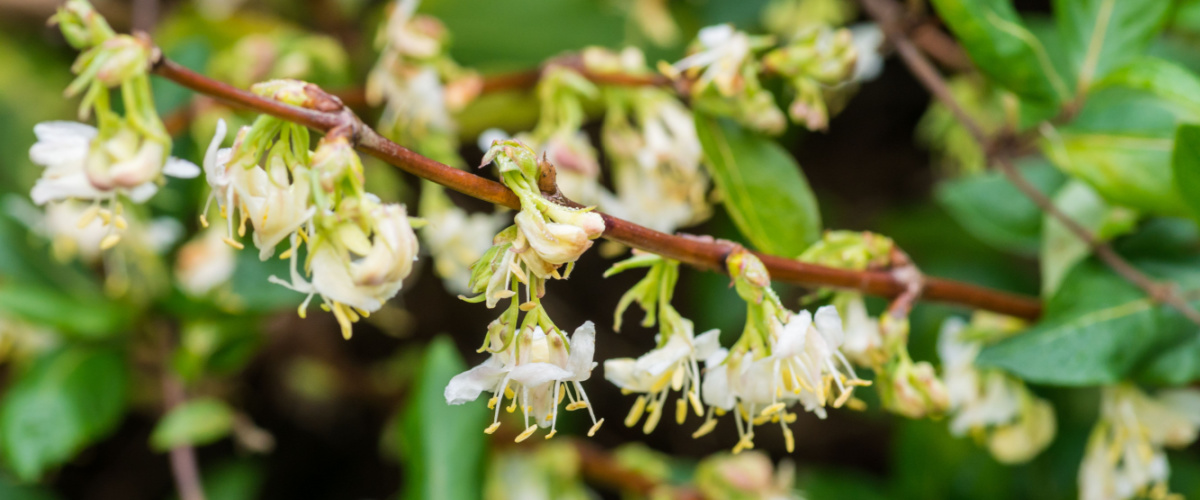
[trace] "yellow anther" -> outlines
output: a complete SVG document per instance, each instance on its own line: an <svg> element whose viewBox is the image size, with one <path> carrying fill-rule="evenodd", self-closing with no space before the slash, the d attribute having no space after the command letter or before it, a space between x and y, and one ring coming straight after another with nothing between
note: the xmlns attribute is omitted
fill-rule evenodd
<svg viewBox="0 0 1200 500"><path fill-rule="evenodd" d="M696 391L688 391L688 398L697 417L703 416L703 407L698 396Z"/></svg>
<svg viewBox="0 0 1200 500"><path fill-rule="evenodd" d="M203 228L207 228L209 227L209 223L205 214L200 214L199 219L200 223Z"/></svg>
<svg viewBox="0 0 1200 500"><path fill-rule="evenodd" d="M676 420L677 424L683 424L686 418L688 406L685 398L678 398L676 406Z"/></svg>
<svg viewBox="0 0 1200 500"><path fill-rule="evenodd" d="M241 243L229 237L223 237L223 241L230 246L238 250L244 249L244 245Z"/></svg>
<svg viewBox="0 0 1200 500"><path fill-rule="evenodd" d="M528 301L519 305L519 310L526 312L531 311L537 307L537 303L532 301Z"/></svg>
<svg viewBox="0 0 1200 500"><path fill-rule="evenodd" d="M777 402L763 409L760 414L762 416L769 416L774 414L785 408L786 404L782 402Z"/></svg>
<svg viewBox="0 0 1200 500"><path fill-rule="evenodd" d="M293 252L293 248L289 248L283 252L279 255L279 259L283 260L287 260L291 257Z"/></svg>
<svg viewBox="0 0 1200 500"><path fill-rule="evenodd" d="M117 229L123 230L127 229L128 225L127 220L122 216L116 216L114 219L114 224Z"/></svg>
<svg viewBox="0 0 1200 500"><path fill-rule="evenodd" d="M553 437L557 433L556 429L552 429L544 438L548 440L549 439Z"/></svg>
<svg viewBox="0 0 1200 500"><path fill-rule="evenodd" d="M302 304L298 306L297 311L298 316L302 319L306 319L306 309L305 304L302 303Z"/></svg>
<svg viewBox="0 0 1200 500"><path fill-rule="evenodd" d="M661 418L663 411L663 405L660 401L659 403L651 403L651 408L643 427L643 431L645 434L649 434L655 429Z"/></svg>
<svg viewBox="0 0 1200 500"><path fill-rule="evenodd" d="M92 223L95 219L100 210L99 205L92 205L82 213L77 222L77 229L83 229Z"/></svg>
<svg viewBox="0 0 1200 500"><path fill-rule="evenodd" d="M514 441L517 443L519 443L527 439L536 431L537 427L536 425L531 425L522 432L522 433L517 436Z"/></svg>
<svg viewBox="0 0 1200 500"><path fill-rule="evenodd" d="M594 424L589 430L587 434L588 437L593 437L594 435L605 421L606 419L602 418Z"/></svg>
<svg viewBox="0 0 1200 500"><path fill-rule="evenodd" d="M100 243L100 250L107 250L112 248L118 244L120 240L120 235L114 234L109 234L102 239Z"/></svg>
<svg viewBox="0 0 1200 500"><path fill-rule="evenodd" d="M633 427L641 418L645 409L647 401L646 397L643 395L639 395L624 422L627 427Z"/></svg>
<svg viewBox="0 0 1200 500"><path fill-rule="evenodd" d="M491 425L484 429L485 434L492 434L500 427L500 423L501 422L497 421Z"/></svg>
<svg viewBox="0 0 1200 500"><path fill-rule="evenodd" d="M673 372L671 384L673 390L678 391L682 389L685 374L685 370L679 369L678 368Z"/></svg>
<svg viewBox="0 0 1200 500"><path fill-rule="evenodd" d="M504 409L509 413L513 413L516 411L517 407L517 401L514 399L511 404L507 407Z"/></svg>
<svg viewBox="0 0 1200 500"><path fill-rule="evenodd" d="M512 388L508 387L505 387L504 393L506 398L511 399L515 398L515 394Z"/></svg>
<svg viewBox="0 0 1200 500"><path fill-rule="evenodd" d="M487 405L488 409L495 409L496 404L499 402L499 398L498 398L494 396L493 397L489 399Z"/></svg>
<svg viewBox="0 0 1200 500"><path fill-rule="evenodd" d="M715 418L710 418L703 423L692 435L693 439L699 438L712 432L715 428L717 421Z"/></svg>
<svg viewBox="0 0 1200 500"><path fill-rule="evenodd" d="M851 397L853 393L851 388L851 390L847 390L841 393L834 403L834 408L839 408L845 404Z"/></svg>
<svg viewBox="0 0 1200 500"><path fill-rule="evenodd" d="M867 407L866 403L862 400L857 398L852 398L846 403L847 408L857 411L864 411Z"/></svg>
<svg viewBox="0 0 1200 500"><path fill-rule="evenodd" d="M576 401L566 406L566 410L571 411L579 410L580 409L584 409L588 407L587 403L583 401Z"/></svg>
<svg viewBox="0 0 1200 500"><path fill-rule="evenodd" d="M785 446L788 453L793 453L795 448L794 437L792 432L789 427L783 426L783 433L785 440Z"/></svg>

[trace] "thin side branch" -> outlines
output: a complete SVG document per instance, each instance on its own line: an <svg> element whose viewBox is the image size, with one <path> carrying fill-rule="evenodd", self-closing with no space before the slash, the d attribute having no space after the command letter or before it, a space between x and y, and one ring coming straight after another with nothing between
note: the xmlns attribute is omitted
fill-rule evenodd
<svg viewBox="0 0 1200 500"><path fill-rule="evenodd" d="M191 446L183 445L172 448L169 452L169 460L177 491L181 500L206 500L201 480L201 476L194 450ZM163 401L165 413L186 402L186 392L182 383L170 370L164 360L162 378ZM163 344L163 360L169 359L169 345Z"/></svg>
<svg viewBox="0 0 1200 500"><path fill-rule="evenodd" d="M259 96L198 74L164 57L153 67L155 73L194 91L249 109L279 117L327 133L335 129L351 135L358 149L417 176L479 199L512 208L519 208L518 198L503 185L469 172L448 166L414 152L383 137L366 125L335 97L325 94L320 110L293 106ZM725 272L725 259L732 249L729 243L713 242L663 233L602 213L606 225L604 238L711 271ZM790 258L757 253L775 280L809 286L821 286L856 289L869 294L893 298L905 292L908 286L886 271L853 271L802 263ZM1041 314L1041 303L1036 299L950 280L926 278L922 295L925 299L957 304L1028 319L1035 319Z"/></svg>
<svg viewBox="0 0 1200 500"><path fill-rule="evenodd" d="M933 65L916 46L902 27L902 8L892 0L859 0L866 12L879 23L886 36L913 74L957 119L986 153L989 161L997 166L1004 176L1044 212L1061 223L1075 236L1086 243L1096 255L1121 277L1144 290L1152 300L1166 304L1176 309L1193 322L1200 325L1200 312L1190 306L1172 285L1160 283L1138 270L1122 257L1105 242L1099 239L1086 228L1058 208L1048 196L1027 180L1007 157L994 154L989 141L978 122L968 115L950 92L943 77Z"/></svg>

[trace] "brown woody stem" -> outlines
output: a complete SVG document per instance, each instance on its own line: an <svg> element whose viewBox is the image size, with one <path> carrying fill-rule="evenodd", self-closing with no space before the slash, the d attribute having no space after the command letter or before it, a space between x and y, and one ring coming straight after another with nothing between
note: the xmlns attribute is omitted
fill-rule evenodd
<svg viewBox="0 0 1200 500"><path fill-rule="evenodd" d="M198 74L164 57L152 68L155 73L194 91L222 100L237 106L268 114L324 132L337 128L349 129L358 149L410 173L479 199L512 208L519 208L518 198L502 184L430 159L382 137L345 107L335 111L321 111L293 106L269 99ZM724 259L732 248L731 244L662 233L603 213L606 226L604 238L683 262L701 269L724 273ZM853 271L803 263L794 259L758 253L775 280L802 285L856 289L869 294L893 298L904 293L909 287L890 273L882 271ZM1036 319L1041 313L1041 303L1033 298L944 279L925 278L922 298L992 311L1027 319Z"/></svg>

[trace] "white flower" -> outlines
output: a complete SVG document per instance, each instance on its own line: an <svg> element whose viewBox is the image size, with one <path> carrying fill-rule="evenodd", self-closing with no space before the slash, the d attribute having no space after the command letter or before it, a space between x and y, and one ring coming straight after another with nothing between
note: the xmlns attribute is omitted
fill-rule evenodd
<svg viewBox="0 0 1200 500"><path fill-rule="evenodd" d="M1120 500L1148 494L1166 497L1169 467L1162 447L1182 448L1194 442L1200 422L1200 413L1196 413L1200 400L1200 391L1193 389L1180 389L1163 393L1154 398L1129 385L1104 388L1101 406L1101 417L1092 433L1079 473L1080 499L1085 500Z"/></svg>
<svg viewBox="0 0 1200 500"><path fill-rule="evenodd" d="M845 343L842 348L842 352L852 361L861 366L874 366L878 364L883 344L882 336L878 319L870 317L861 295L857 294L845 303L844 321Z"/></svg>
<svg viewBox="0 0 1200 500"><path fill-rule="evenodd" d="M731 358L719 350L705 362L708 374L704 380L704 402L710 406L733 411L740 437L735 453L753 447L753 426L772 421L781 423L788 451L794 448L793 436L787 425L797 418L786 409L798 401L808 410L824 418L826 406L840 407L850 400L854 387L869 384L859 379L839 349L843 342L841 319L833 306L823 306L814 316L805 311L792 315L786 324L777 324L771 334L769 354L764 356L749 352ZM701 435L712 429L707 421L696 434Z"/></svg>
<svg viewBox="0 0 1200 500"><path fill-rule="evenodd" d="M206 230L179 249L175 264L175 275L180 287L187 293L194 296L202 296L228 280L232 275L236 266L236 256L233 249L223 242L224 234L218 228L211 228Z"/></svg>
<svg viewBox="0 0 1200 500"><path fill-rule="evenodd" d="M711 84L715 86L722 95L731 96L740 90L742 83L742 68L750 57L752 48L751 40L746 33L736 30L728 23L704 28L699 31L698 36L700 51L688 56L674 64L671 68L680 72L691 69L704 69L697 83L698 88Z"/></svg>
<svg viewBox="0 0 1200 500"><path fill-rule="evenodd" d="M418 244L403 206L395 203L375 206L368 214L372 234L369 239L351 223L343 225L333 238L319 241L310 246L312 279L311 284L303 279L296 270L297 238L294 233L291 238L292 248L285 254L291 258L291 282L272 276L270 281L309 295L300 307L301 317L313 295L319 295L338 320L344 337L350 338L352 324L360 318L380 309L384 303L398 293L411 270L418 253Z"/></svg>
<svg viewBox="0 0 1200 500"><path fill-rule="evenodd" d="M880 52L884 39L884 35L877 23L861 23L850 27L853 43L857 57L852 80L856 82L864 82L876 79L882 71L884 59Z"/></svg>
<svg viewBox="0 0 1200 500"><path fill-rule="evenodd" d="M30 193L32 198L37 205L72 198L86 200L113 200L119 192L137 203L145 202L157 192L159 172L175 177L188 178L198 176L199 168L187 161L174 158L164 160L165 152L161 144L144 139L138 147L139 137L130 130L122 130L114 137L104 141L97 141L97 131L94 127L76 122L55 121L36 124L34 130L38 140L30 149L30 157L33 162L46 168Z"/></svg>
<svg viewBox="0 0 1200 500"><path fill-rule="evenodd" d="M515 220L523 239L533 251L542 259L551 264L558 265L576 261L592 244L587 231L582 227L566 223L547 221L537 212L522 210L516 215ZM524 248L518 248L517 252L522 252ZM599 218L598 214L592 214Z"/></svg>
<svg viewBox="0 0 1200 500"><path fill-rule="evenodd" d="M46 206L45 215L41 220L45 235L51 239L55 255L62 260L66 260L77 254L84 263L95 263L101 259L101 243L110 232L99 217L93 217L85 224L80 225L88 206L82 202L71 200L55 203L51 203Z"/></svg>
<svg viewBox="0 0 1200 500"><path fill-rule="evenodd" d="M685 419L689 402L698 417L704 414L700 400L701 380L698 359L708 358L719 349L719 331L714 329L693 337L693 327L691 321L683 320L678 323L684 327L669 336L665 343L636 359L624 358L606 360L604 364L605 378L619 387L626 393L640 393L625 422L626 426L631 427L639 421L644 411L649 413L643 429L646 434L652 432L659 421L666 405L668 393L672 390L682 392L676 406L676 419L679 424Z"/></svg>
<svg viewBox="0 0 1200 500"><path fill-rule="evenodd" d="M581 383L589 378L594 367L595 328L589 320L574 331L568 344L563 333L557 330L548 337L540 327L522 329L515 343L520 347L496 352L483 363L452 378L443 392L448 404L456 405L475 400L484 390L493 394L488 404L489 409L495 409L494 422L484 431L491 435L499 426L499 412L505 397L512 398L511 413L519 406L523 412L526 429L515 439L520 442L530 437L539 426L552 428L546 439L554 436L558 412L558 403L564 392L570 401L566 410L587 408L594 423L587 435L592 436L604 421L596 419ZM498 336L492 336L492 347L498 349L504 343ZM529 424L531 411L536 425Z"/></svg>
<svg viewBox="0 0 1200 500"><path fill-rule="evenodd" d="M233 237L235 212L239 213L239 236L244 235L247 220L254 229L253 242L260 251L260 259L265 260L272 256L277 245L308 222L316 212L311 200L311 184L308 179L308 168L294 165L290 170L281 157L272 155L268 160L269 171L257 165L250 168L230 168L231 149L219 149L226 132L224 121L220 120L203 162L206 178L212 190L209 201L216 200L227 220L228 231L225 242L236 248L243 248Z"/></svg>

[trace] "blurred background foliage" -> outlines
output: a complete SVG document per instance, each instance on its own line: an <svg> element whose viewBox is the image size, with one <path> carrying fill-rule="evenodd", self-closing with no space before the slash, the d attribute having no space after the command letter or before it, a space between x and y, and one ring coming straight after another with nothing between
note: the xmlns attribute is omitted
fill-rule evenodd
<svg viewBox="0 0 1200 500"><path fill-rule="evenodd" d="M450 376L482 359L473 349L491 313L453 299L423 260L404 292L347 343L330 317L295 318L296 293L265 284L265 276L287 272L284 261L259 262L251 252L240 252L232 284L206 301L174 291L153 305L106 297L95 267L57 259L29 215L28 190L40 171L27 159L35 122L71 118L74 105L61 97L75 53L45 21L57 3L49 0L0 0L0 198L0 369L4 390L0 408L0 499L162 499L174 495L164 450L173 443L197 443L209 499L473 498L482 489L492 498L520 498L502 485L504 474L547 474L551 498L572 498L579 471L570 446L518 447L484 439L484 403L449 408L440 393ZM1035 295L1039 293L1036 255L1044 235L1042 214L997 174L949 175L913 138L917 124L937 130L936 116L921 122L929 98L896 61L889 61L881 78L866 84L824 135L792 130L781 141L802 165L829 228L868 230L891 236L929 274ZM1033 388L1059 410L1059 438L1031 464L1005 468L970 440L951 437L944 423L838 410L824 421L805 413L796 425L797 452L788 456L777 439L760 439L760 450L795 463L796 485L811 499L1074 498L1079 460L1096 412L1097 390ZM386 6L375 0L196 0L163 2L154 37L169 57L240 87L269 77L300 76L333 91L352 91L374 63L373 38ZM689 0L669 3L684 36L673 46L652 45L631 23L622 0L426 0L420 9L443 20L451 36L453 58L486 73L530 68L559 53L589 46L640 45L650 60L677 60L697 28L726 21L759 32L765 1ZM589 442L650 473L687 477L697 460L726 449L734 429L722 425L714 438L691 440L690 429L667 425L651 436L616 425L630 401L598 378L589 387L594 406L612 422ZM615 336L608 319L619 297L638 277L599 278L608 261L592 251L547 300L563 325L596 319L602 331L598 359L637 355L651 346L651 332L634 326ZM161 114L192 126L176 128L176 155L198 162L219 116L239 125L250 119L156 78L153 91ZM676 300L683 315L736 336L746 313L724 276L685 270ZM466 163L479 163L473 135L485 127L529 128L536 117L536 100L519 93L500 93L483 98L461 115ZM1151 50L1200 71L1200 2L1185 2ZM175 181L150 204L155 213L176 216L191 231L208 188L201 181ZM922 303L913 313L911 351L915 359L936 361L935 339L941 320L958 310ZM1173 491L1200 498L1200 455L1194 447L1171 454ZM161 374L168 365L201 398L161 422ZM373 191L414 205L414 179L378 163L367 167ZM1021 165L1038 187L1055 192L1066 177L1043 161ZM715 218L690 232L741 239L720 207ZM129 27L133 5L111 1L96 3L121 31ZM1199 243L1191 222L1166 220L1162 230L1192 249ZM1050 23L1048 2L1016 2L1029 19ZM1127 123L1129 113L1099 111L1086 125L1102 130L1113 118ZM795 307L804 290L783 287L784 302ZM1155 129L1154 113L1138 112L1147 129ZM559 424L577 434L584 422L569 419ZM616 498L616 492L598 485L601 495ZM164 284L170 273L151 269Z"/></svg>

